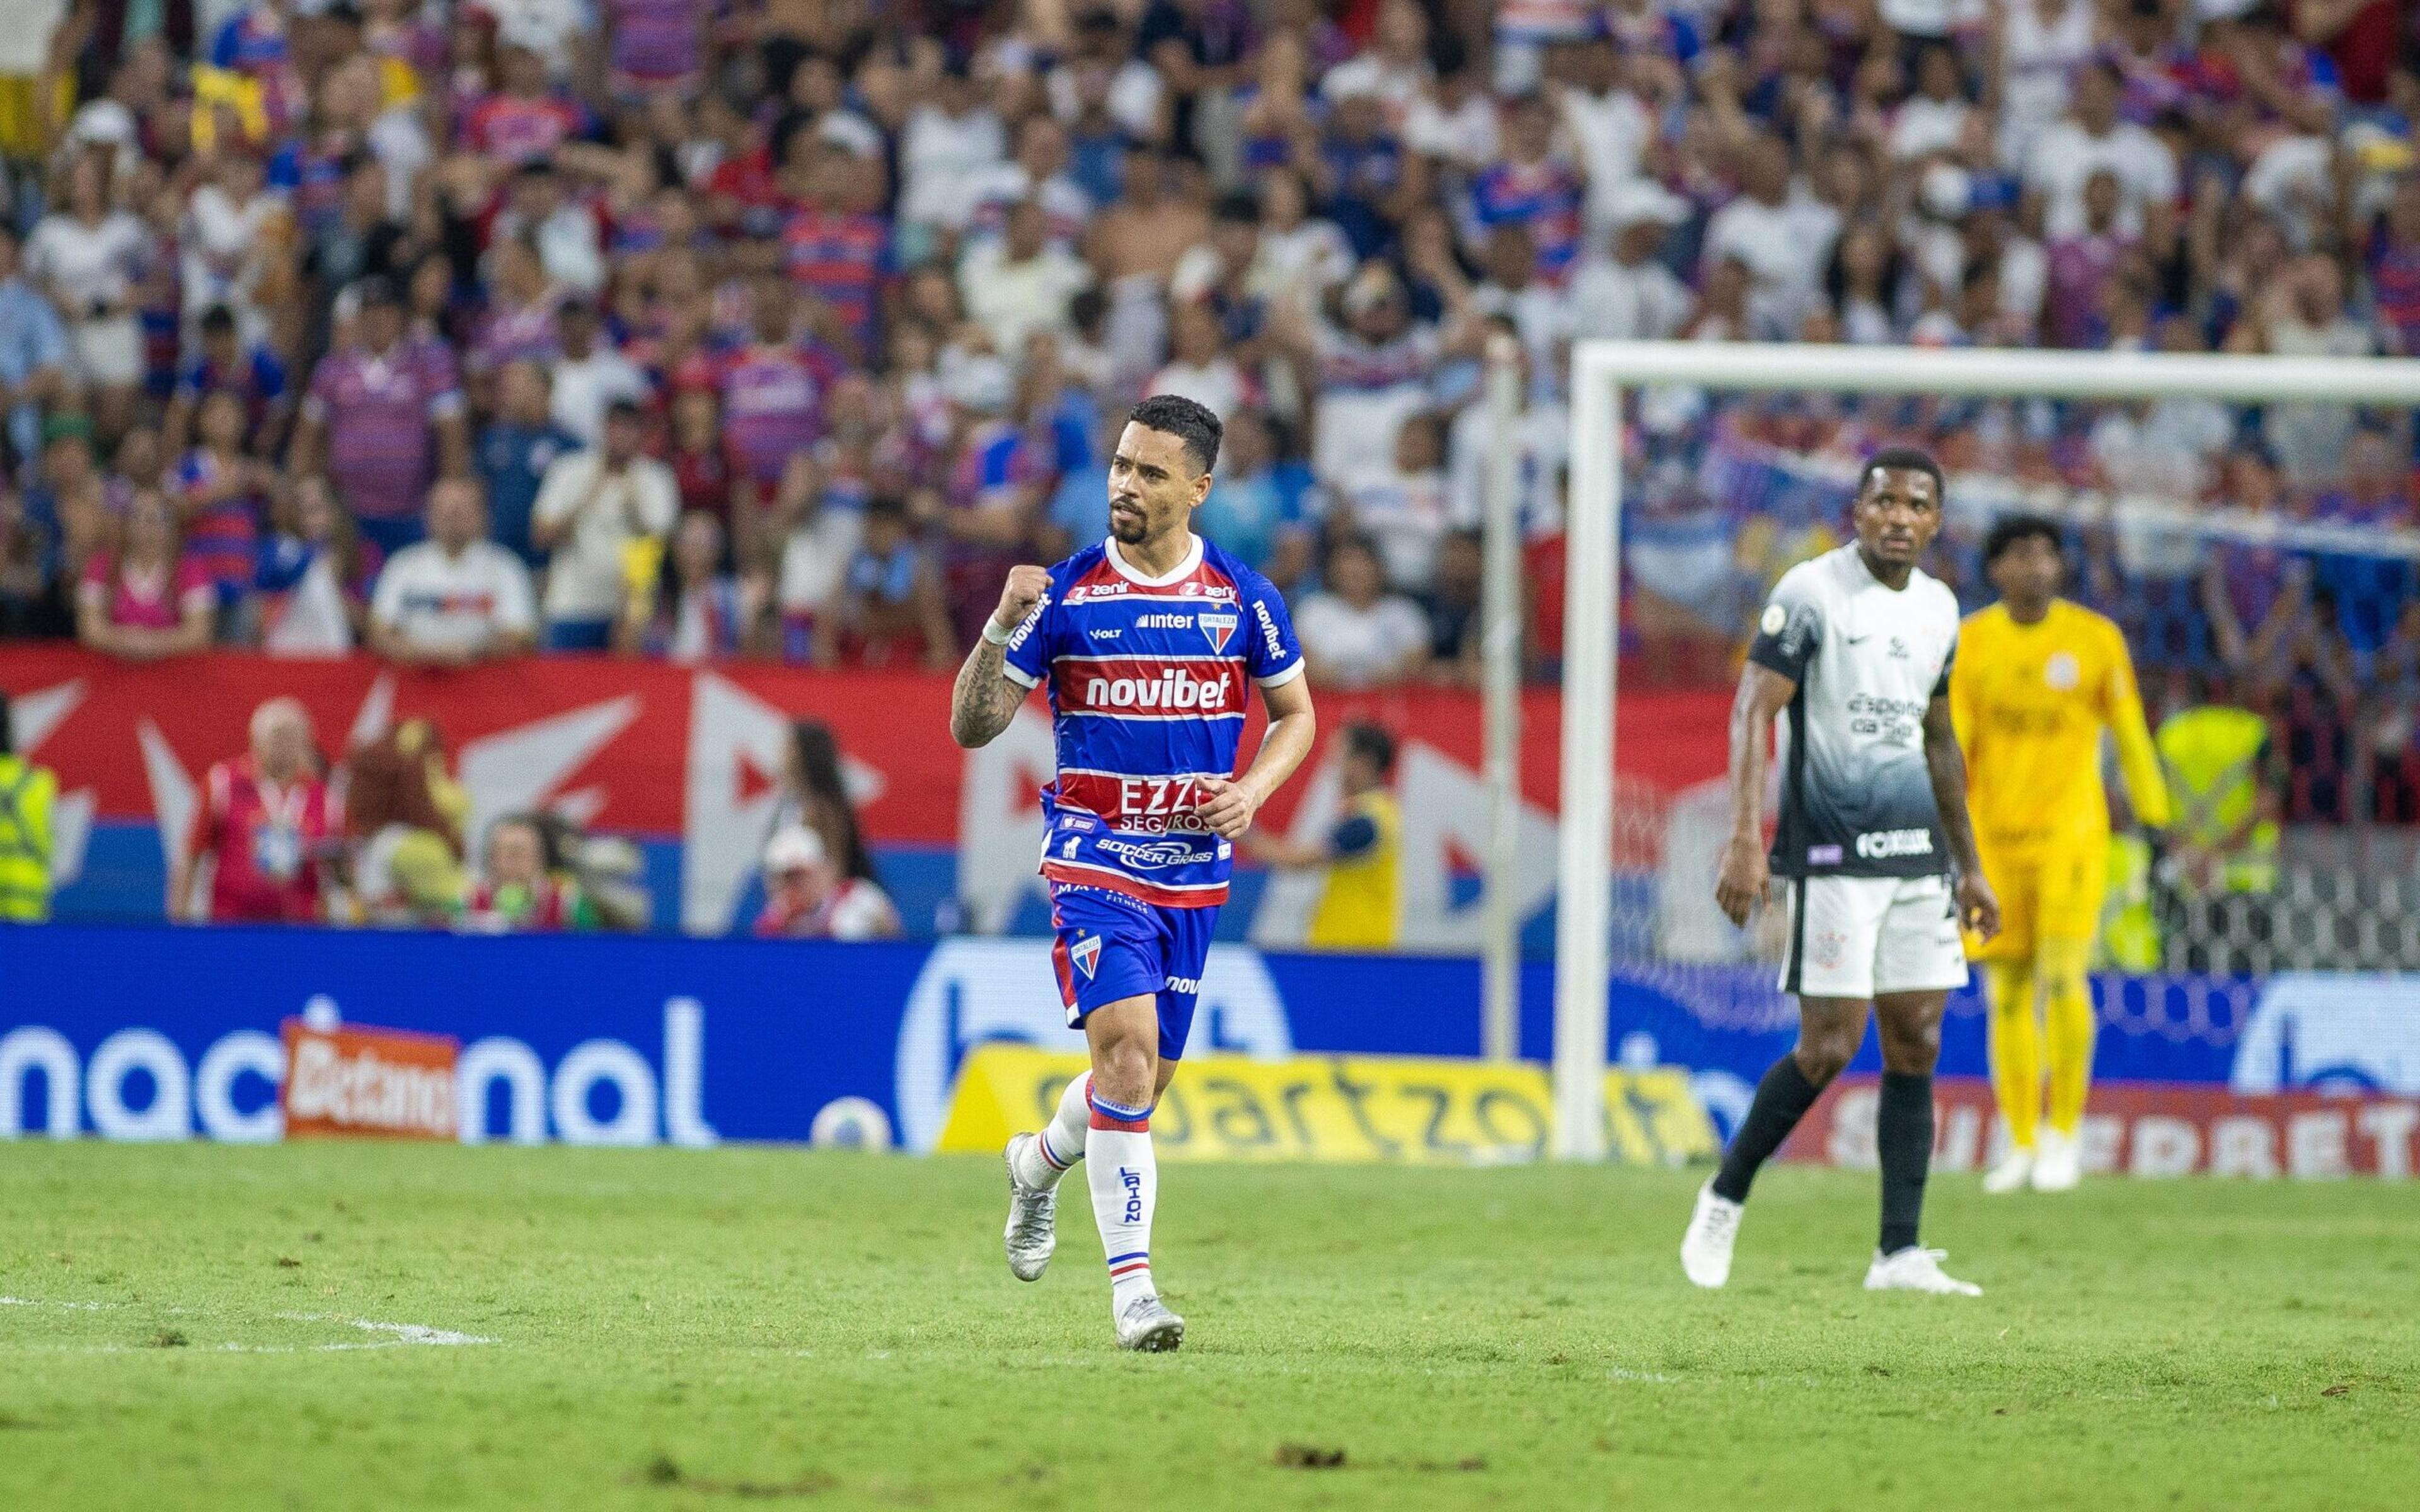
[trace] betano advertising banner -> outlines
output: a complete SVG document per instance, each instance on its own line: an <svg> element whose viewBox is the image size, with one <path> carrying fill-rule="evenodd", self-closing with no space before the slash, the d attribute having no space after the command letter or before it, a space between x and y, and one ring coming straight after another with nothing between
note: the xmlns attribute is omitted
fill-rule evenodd
<svg viewBox="0 0 2420 1512"><path fill-rule="evenodd" d="M60 775L56 866L61 917L86 919L160 917L170 848L184 843L209 765L244 750L250 711L273 695L299 697L331 755L413 716L434 720L471 801L471 834L509 811L547 809L644 842L660 923L715 935L746 926L763 845L775 813L792 719L816 717L834 729L863 822L911 932L1037 930L1047 915L1033 872L1042 836L1035 793L1054 773L1047 706L1035 697L1000 740L964 753L947 736L948 674L827 671L743 664L705 671L611 657L553 657L453 671L402 671L365 657L300 662L226 652L137 667L67 647L0 647L0 687L12 697L20 748ZM1403 739L1397 785L1404 810L1404 944L1426 949L1475 949L1481 937L1472 859L1485 852L1480 702L1466 691L1420 687L1373 694L1321 694L1323 746L1305 773L1272 801L1262 822L1312 835L1340 811L1335 734L1352 717L1377 718ZM1728 695L1688 691L1624 697L1619 764L1623 781L1666 798L1719 779ZM1541 688L1525 695L1520 908L1539 925L1554 884L1559 694ZM1221 918L1221 938L1295 944L1316 879L1252 876ZM1638 871L1654 865L1653 836L1630 833L1616 864Z"/></svg>
<svg viewBox="0 0 2420 1512"><path fill-rule="evenodd" d="M497 936L358 931L83 926L0 930L0 1135L249 1142L284 1138L288 1104L318 1123L426 1119L444 1100L421 1082L399 1091L394 1068L440 1064L363 1026L428 1037L453 1059L456 1136L467 1141L693 1146L745 1139L932 1149L941 1142L969 1058L993 1046L1017 1051L961 1104L989 1139L1067 1075L1080 1055L1039 941L975 938L867 945L643 936ZM1512 1158L1535 1136L1543 1063L1551 1046L1552 964L1524 969L1518 1069L1471 1066L1480 1046L1479 966L1470 958L1323 955L1220 945L1211 950L1185 1080L1185 1111L1203 1146L1269 1158ZM2244 989L2251 1007L2220 1035L2180 1032L2211 983L2153 979L2098 983L2112 1012L2168 997L2169 1011L2104 1027L2095 1101L2086 1146L2101 1167L2148 1174L2199 1169L2244 1175L2410 1174L2420 1111L2420 978L2285 976ZM1724 1027L1666 984L1618 977L1609 1008L1617 1146L1637 1160L1697 1154L1736 1124L1758 1076L1792 1041L1788 1027ZM1944 1025L1942 1161L1967 1169L1996 1138L1978 1080L1984 1069L1982 1015L1962 995ZM1871 1107L1855 1102L1877 1060L1870 1036L1850 1076L1802 1137L1806 1155L1854 1164L1870 1144ZM286 1084L314 1041L303 1082Z"/></svg>

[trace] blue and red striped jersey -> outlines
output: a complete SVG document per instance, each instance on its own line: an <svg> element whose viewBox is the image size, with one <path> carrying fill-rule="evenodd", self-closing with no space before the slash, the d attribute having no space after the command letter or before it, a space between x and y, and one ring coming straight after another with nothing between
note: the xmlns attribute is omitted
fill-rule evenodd
<svg viewBox="0 0 2420 1512"><path fill-rule="evenodd" d="M1051 568L1048 594L1014 634L1005 656L1005 673L1028 688L1048 681L1056 747L1056 779L1042 791L1046 835L1040 873L1055 883L1102 887L1165 907L1206 907L1225 902L1233 862L1233 845L1205 829L1193 811L1204 798L1199 779L1233 776L1251 687L1281 686L1303 673L1302 656L1282 597L1267 579L1216 546L1196 538L1185 561L1166 577L1148 578L1123 560L1113 540L1086 548Z"/></svg>

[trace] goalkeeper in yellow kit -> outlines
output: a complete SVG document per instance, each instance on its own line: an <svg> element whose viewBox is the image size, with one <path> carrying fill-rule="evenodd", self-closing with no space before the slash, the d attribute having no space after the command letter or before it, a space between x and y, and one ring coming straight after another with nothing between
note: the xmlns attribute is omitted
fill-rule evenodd
<svg viewBox="0 0 2420 1512"><path fill-rule="evenodd" d="M2113 733L2133 812L2148 826L2167 824L2170 805L2121 633L2113 621L2058 596L2065 570L2057 525L2038 516L2001 518L1987 536L1983 564L2000 601L1963 621L1949 688L1952 717L1964 753L1980 860L2002 903L2002 933L1969 952L1985 968L1992 1079L2013 1148L1985 1178L1985 1191L2066 1190L2080 1177L2079 1130L2087 1094L2097 1022L2086 972L2105 888L2109 822L2102 774L2102 731ZM2049 1070L2048 1119L2041 1119L2044 1049Z"/></svg>

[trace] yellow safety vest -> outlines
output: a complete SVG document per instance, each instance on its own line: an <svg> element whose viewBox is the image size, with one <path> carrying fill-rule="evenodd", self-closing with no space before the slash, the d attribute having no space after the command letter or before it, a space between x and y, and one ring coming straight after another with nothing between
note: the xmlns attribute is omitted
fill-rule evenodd
<svg viewBox="0 0 2420 1512"><path fill-rule="evenodd" d="M2258 810L2260 756L2270 737L2266 719L2249 710L2211 704L2181 711L2162 723L2155 741L2167 770L2175 812L2171 834L2189 843L2213 850ZM2276 887L2279 828L2273 820L2255 822L2241 848L2225 858L2222 887L2232 893L2265 893Z"/></svg>
<svg viewBox="0 0 2420 1512"><path fill-rule="evenodd" d="M1393 796L1383 790L1373 790L1352 800L1350 813L1372 820L1377 830L1377 842L1357 855L1330 863L1323 894L1307 931L1305 943L1319 949L1387 949L1398 943L1400 918L1399 860L1400 849L1400 810Z"/></svg>
<svg viewBox="0 0 2420 1512"><path fill-rule="evenodd" d="M2112 834L2106 855L2106 882L2098 944L2092 963L2096 969L2114 969L2137 976L2157 970L2162 959L2162 934L2153 902L2151 887L2152 847L2140 834Z"/></svg>
<svg viewBox="0 0 2420 1512"><path fill-rule="evenodd" d="M14 755L0 756L0 922L41 922L49 918L53 804L55 795L55 777L48 769L33 766Z"/></svg>

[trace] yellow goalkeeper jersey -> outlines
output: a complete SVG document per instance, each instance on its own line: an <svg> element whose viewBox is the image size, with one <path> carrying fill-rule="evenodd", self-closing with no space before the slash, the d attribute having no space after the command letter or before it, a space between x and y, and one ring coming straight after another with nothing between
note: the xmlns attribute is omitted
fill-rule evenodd
<svg viewBox="0 0 2420 1512"><path fill-rule="evenodd" d="M1967 765L1969 804L1981 844L2003 851L2106 840L2108 822L2101 758L2102 729L2113 733L2133 812L2147 825L2165 825L2170 815L2169 800L2121 633L2112 620L2063 599L2055 599L2040 624L2020 625L2001 604L1982 609L1963 621L1950 680L1952 716Z"/></svg>

